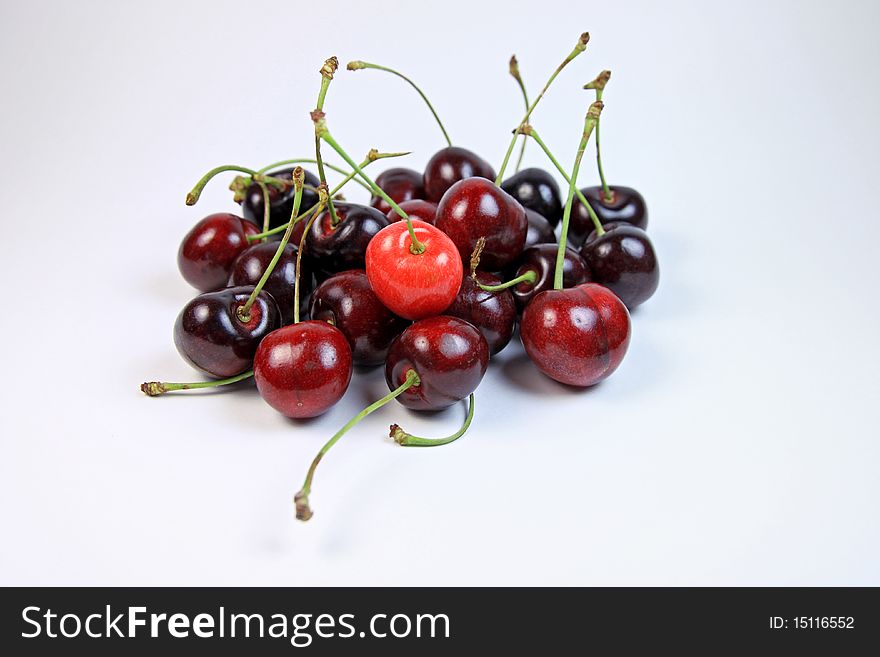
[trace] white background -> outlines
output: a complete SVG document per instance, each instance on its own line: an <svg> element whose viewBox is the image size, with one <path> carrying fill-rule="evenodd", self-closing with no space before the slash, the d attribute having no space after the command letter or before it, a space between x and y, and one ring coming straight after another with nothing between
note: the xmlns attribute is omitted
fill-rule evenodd
<svg viewBox="0 0 880 657"><path fill-rule="evenodd" d="M608 2L294 2L4 2L0 11L0 113L4 301L0 481L0 584L503 584L880 585L880 530L878 464L878 150L878 4L869 2L614 3ZM506 60L515 51L533 94L584 29L593 34L589 49L559 77L533 121L566 166L570 166L591 94L579 88L603 68L613 69L603 117L606 170L613 182L637 186L647 199L663 276L658 294L635 313L632 346L618 373L593 390L568 390L539 375L515 344L494 362L478 393L477 418L468 436L447 449L405 450L383 437L392 420L425 435L445 435L462 421L461 406L425 419L392 404L363 423L327 456L316 476L311 523L295 522L291 500L315 451L350 415L386 391L381 371L358 374L343 401L318 421L295 423L270 410L252 389L147 399L137 389L143 379L188 380L195 375L173 350L170 326L193 292L176 273L179 239L201 215L233 209L224 178L211 185L196 208L184 207L184 194L204 171L219 163L260 164L310 153L319 65L330 54L398 66L422 83L456 140L498 164L522 109ZM397 79L375 71L339 72L325 105L333 134L357 157L371 148L414 151L407 164L420 169L442 140L418 98ZM596 181L590 156L580 182ZM527 163L546 166L532 144Z"/></svg>

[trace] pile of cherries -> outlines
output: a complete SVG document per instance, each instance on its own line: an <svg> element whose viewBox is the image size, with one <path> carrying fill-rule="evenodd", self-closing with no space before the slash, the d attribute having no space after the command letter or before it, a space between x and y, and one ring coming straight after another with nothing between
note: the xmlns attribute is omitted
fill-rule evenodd
<svg viewBox="0 0 880 657"><path fill-rule="evenodd" d="M465 433L474 414L474 394L493 357L509 343L517 325L528 357L542 373L567 385L585 387L598 383L617 369L629 345L631 325L629 311L650 298L658 286L658 264L647 228L647 205L636 189L606 184L598 145L603 93L611 73L604 71L587 86L597 96L589 107L571 175L558 164L529 119L558 72L585 49L589 38L585 33L531 104L514 57L510 70L522 90L527 112L515 130L499 173L484 159L452 143L437 118L449 145L434 153L423 172L401 167L388 168L373 179L364 171L375 161L405 154L372 152L358 165L330 134L323 106L338 64L333 57L322 66L317 108L311 115L315 130L315 158L287 160L257 170L231 165L212 169L187 196L187 205L195 204L208 181L227 170L239 173L230 186L242 212L210 214L185 235L177 259L183 278L200 292L177 316L173 339L182 357L212 380L190 383L145 382L141 389L151 397L171 391L225 385L253 377L260 394L271 407L291 418L310 418L326 412L347 392L355 366L383 366L390 393L363 410L334 435L317 455L296 498L297 517L305 521L312 515L308 500L315 469L325 453L360 419L394 399L412 410L435 411L469 398L469 411L463 427L447 438L420 438L392 425L391 436L402 446L429 446L450 443ZM518 139L522 138L521 157L527 141L537 142L568 186L564 197L554 176L539 168L525 168L503 178ZM585 148L594 133L601 185L577 189L577 178ZM369 206L348 202L338 192L352 179L371 191ZM346 162L347 169L326 164L322 152L328 146ZM344 181L331 190L325 181L327 167L343 173ZM379 69L404 77L386 67L355 61L348 69ZM314 162L317 175L301 168Z"/></svg>

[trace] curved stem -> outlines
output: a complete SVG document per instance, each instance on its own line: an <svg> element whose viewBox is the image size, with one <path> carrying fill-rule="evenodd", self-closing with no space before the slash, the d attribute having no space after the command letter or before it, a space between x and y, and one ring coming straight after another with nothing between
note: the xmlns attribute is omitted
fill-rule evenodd
<svg viewBox="0 0 880 657"><path fill-rule="evenodd" d="M300 322L300 295L301 283L302 261L302 254L305 249L305 244L307 236L314 222L321 213L325 201L323 198L315 207L315 211L305 226L299 242L296 259L295 270L294 295L294 325Z"/></svg>
<svg viewBox="0 0 880 657"><path fill-rule="evenodd" d="M363 69L372 69L384 71L392 74L406 81L421 97L429 109L443 134L448 146L452 146L451 140L439 116L425 94L422 91L411 79L397 71L387 67L361 61L353 61L348 63L347 69L353 71Z"/></svg>
<svg viewBox="0 0 880 657"><path fill-rule="evenodd" d="M526 111L528 111L530 105L526 88L522 79L519 68L517 59L514 54L509 61L509 71L511 75L517 82L523 98ZM522 141L520 150L515 169L515 172L519 172L522 162L528 138L524 136Z"/></svg>
<svg viewBox="0 0 880 657"><path fill-rule="evenodd" d="M224 379L208 381L183 383L161 382L146 382L140 385L141 391L148 396L155 397L171 391L209 388L223 386L235 383L244 380L253 376L253 370L249 370L241 374Z"/></svg>
<svg viewBox="0 0 880 657"><path fill-rule="evenodd" d="M586 115L584 127L570 178L567 200L562 220L562 225L554 275L554 289L559 290L563 289L563 279L564 261L568 229L575 191L577 187L577 179L581 162L586 146L598 120L603 106L601 101L596 101L590 107Z"/></svg>
<svg viewBox="0 0 880 657"><path fill-rule="evenodd" d="M314 459L307 473L303 486L294 498L297 519L305 521L310 519L313 514L310 508L308 497L310 493L315 470L325 454L334 446L342 436L365 417L394 399L410 388L420 384L419 375L412 369L407 372L405 381L396 389L367 407L353 417L322 447Z"/></svg>
<svg viewBox="0 0 880 657"><path fill-rule="evenodd" d="M551 75L538 95L533 102L529 105L523 118L520 122L520 126L527 123L533 111L560 72L564 69L567 64L584 51L589 40L589 33L584 32L580 37L575 47ZM496 180L496 184L500 186L519 132L515 130Z"/></svg>
<svg viewBox="0 0 880 657"><path fill-rule="evenodd" d="M253 177L259 175L257 171L244 167L236 165L223 165L214 168L204 175L196 184L186 197L186 205L191 206L197 203L203 190L209 181L219 174L228 171L233 171L247 174ZM275 186L283 189L284 182L271 178L267 178L266 182Z"/></svg>
<svg viewBox="0 0 880 657"><path fill-rule="evenodd" d="M515 286L521 283L528 283L533 284L537 279L537 274L534 270L530 270L517 277L496 285L484 285L475 280L475 283L481 290L493 293L502 291Z"/></svg>
<svg viewBox="0 0 880 657"><path fill-rule="evenodd" d="M273 169L293 164L317 164L317 160L313 158L294 158L275 162L257 170L257 173L264 174ZM347 180L350 180L357 175L340 167L324 162L324 166L344 176L348 176ZM371 193L373 192L362 180L354 180L366 190Z"/></svg>
<svg viewBox="0 0 880 657"><path fill-rule="evenodd" d="M324 63L320 71L322 77L315 112L323 114L323 108L326 96L329 86L338 67L338 60L334 57L329 57ZM324 186L325 189L330 189L326 181L326 177L323 160L321 153L321 143L320 136L316 134L315 139L315 145L316 161L320 183ZM327 204L330 213L332 226L336 226L339 222L339 219L336 213L332 199L328 197Z"/></svg>
<svg viewBox="0 0 880 657"><path fill-rule="evenodd" d="M611 203L614 197L607 183L604 172L601 158L600 135L600 127L601 121L598 121L595 128L596 155L598 172L603 190L603 195L606 202ZM596 93L596 101L602 101L604 89L609 81L611 74L610 70L603 70L594 80L584 86L584 89L594 89Z"/></svg>
<svg viewBox="0 0 880 657"><path fill-rule="evenodd" d="M448 444L455 441L466 433L470 426L473 419L475 406L475 397L472 392L469 397L469 405L467 414L464 422L460 429L453 434L443 438L426 438L413 435L406 432L397 424L391 425L389 434L400 446L424 447L439 446Z"/></svg>

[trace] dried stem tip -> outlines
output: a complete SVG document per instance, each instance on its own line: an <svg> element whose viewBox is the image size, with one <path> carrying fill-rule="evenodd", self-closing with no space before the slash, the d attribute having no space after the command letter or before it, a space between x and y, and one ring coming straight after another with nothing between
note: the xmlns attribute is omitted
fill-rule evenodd
<svg viewBox="0 0 880 657"><path fill-rule="evenodd" d="M363 61L356 60L350 61L347 65L347 70L351 71L360 70L366 68L366 64Z"/></svg>
<svg viewBox="0 0 880 657"><path fill-rule="evenodd" d="M602 111L604 107L604 103L601 101L594 101L590 106L587 113L587 118L595 120L598 120Z"/></svg>
<svg viewBox="0 0 880 657"><path fill-rule="evenodd" d="M304 169L300 166L296 166L292 173L292 178L295 189L299 190L303 187L304 183Z"/></svg>
<svg viewBox="0 0 880 657"><path fill-rule="evenodd" d="M379 159L379 153L377 149L373 148L367 153L366 159L370 162L373 162L378 159Z"/></svg>
<svg viewBox="0 0 880 657"><path fill-rule="evenodd" d="M326 60L320 70L321 75L327 79L332 80L334 75L338 68L338 60L334 55Z"/></svg>
<svg viewBox="0 0 880 657"><path fill-rule="evenodd" d="M296 519L303 521L307 521L314 515L310 508L307 495L300 492L295 495L294 499L296 511Z"/></svg>
<svg viewBox="0 0 880 657"><path fill-rule="evenodd" d="M148 396L154 397L163 394L167 391L163 384L159 382L146 382L141 384L140 388L142 392Z"/></svg>
<svg viewBox="0 0 880 657"><path fill-rule="evenodd" d="M397 443L402 445L405 438L407 434L400 426L396 424L390 425L389 437L393 439Z"/></svg>
<svg viewBox="0 0 880 657"><path fill-rule="evenodd" d="M588 32L583 32L579 38L578 43L576 46L577 50L581 51L585 50L588 43L590 39L590 36Z"/></svg>
<svg viewBox="0 0 880 657"><path fill-rule="evenodd" d="M520 81L520 73L518 65L518 61L515 55L512 55L509 61L509 71L511 76Z"/></svg>
<svg viewBox="0 0 880 657"><path fill-rule="evenodd" d="M472 278L476 280L476 271L479 265L481 255L486 243L486 238L482 236L477 240L470 259L470 273Z"/></svg>
<svg viewBox="0 0 880 657"><path fill-rule="evenodd" d="M604 70L597 75L597 76L594 80L586 84L583 88L586 89L604 90L610 78L611 74L610 70Z"/></svg>

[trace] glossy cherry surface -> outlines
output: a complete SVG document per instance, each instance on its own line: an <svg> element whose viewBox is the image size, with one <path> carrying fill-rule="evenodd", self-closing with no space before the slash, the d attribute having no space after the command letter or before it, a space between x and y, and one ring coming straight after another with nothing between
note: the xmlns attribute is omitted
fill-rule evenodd
<svg viewBox="0 0 880 657"><path fill-rule="evenodd" d="M630 318L627 309L616 295L605 287L591 282L568 289L546 291L537 295L525 309L520 326L520 335L527 354L540 371L557 381L570 385L582 387L593 385L610 375L619 365L625 355L630 339Z"/></svg>
<svg viewBox="0 0 880 657"><path fill-rule="evenodd" d="M393 342L386 360L385 373L387 384L392 391L406 381L408 371L415 370L420 379L419 385L413 386L396 398L406 407L418 410L438 410L449 406L463 399L476 389L487 369L489 360L489 349L483 334L471 324L459 318L447 316L437 316L417 321L409 327Z"/></svg>
<svg viewBox="0 0 880 657"><path fill-rule="evenodd" d="M515 302L509 289L496 292L485 291L478 287L471 276L465 276L460 290L452 304L444 313L462 319L477 327L486 339L491 355L498 353L509 343L515 326L517 315ZM487 272L477 271L476 276L479 283L489 286L498 284L502 282L499 278Z"/></svg>
<svg viewBox="0 0 880 657"><path fill-rule="evenodd" d="M527 168L516 173L502 183L502 188L519 201L524 208L533 210L542 216L554 227L558 225L563 215L563 205L561 199L559 186L555 179L545 170L537 168Z"/></svg>
<svg viewBox="0 0 880 657"><path fill-rule="evenodd" d="M553 228L550 224L542 215L530 209L526 208L526 213L528 225L524 248L528 248L537 244L557 244L557 239Z"/></svg>
<svg viewBox="0 0 880 657"><path fill-rule="evenodd" d="M334 226L330 212L325 210L315 220L306 238L306 249L305 254L316 267L325 272L333 273L350 269L362 269L365 265L365 255L368 244L377 233L389 224L386 216L374 208L357 204L342 202L337 202L333 204L340 223Z"/></svg>
<svg viewBox="0 0 880 657"><path fill-rule="evenodd" d="M528 229L528 222L525 211L518 201L487 179L481 178L470 178L456 183L445 193L438 206L436 226L450 237L458 249L464 262L468 262L479 238L484 236L485 242L479 266L488 271L497 271L512 263L522 252Z"/></svg>
<svg viewBox="0 0 880 657"><path fill-rule="evenodd" d="M290 220L294 202L295 189L292 183L283 190L274 185L266 184L270 201L270 229L286 223ZM244 199L241 204L244 217L262 228L264 218L264 197L262 188L256 183L252 183L246 190ZM318 202L318 195L315 189L320 183L319 179L311 173L305 170L304 185L301 202L301 211L307 210ZM288 167L265 175L291 181L294 167Z"/></svg>
<svg viewBox="0 0 880 657"><path fill-rule="evenodd" d="M297 248L292 244L288 243L263 288L275 299L281 313L282 324L286 325L294 322L294 309ZM255 285L259 282L276 252L279 244L275 242L254 244L239 255L232 265L228 282L229 286ZM308 266L303 263L300 291L300 298L303 309L305 306L305 301L312 288L312 276Z"/></svg>
<svg viewBox="0 0 880 657"><path fill-rule="evenodd" d="M412 219L417 219L433 225L436 219L437 204L427 201L418 199L406 201L399 204L400 208ZM402 218L393 208L385 215L389 222L403 221Z"/></svg>
<svg viewBox="0 0 880 657"><path fill-rule="evenodd" d="M341 399L348 387L352 373L352 355L348 342L340 330L326 322L310 320L281 328L271 333L261 342L254 359L254 378L260 394L269 405L288 417L300 419L314 417L323 413Z"/></svg>
<svg viewBox="0 0 880 657"><path fill-rule="evenodd" d="M408 321L394 314L381 303L371 287L364 270L350 270L333 275L317 287L311 299L310 316L313 320L326 321L337 327L345 336L351 347L354 364L371 366L383 363L391 343L408 325Z"/></svg>
<svg viewBox="0 0 880 657"><path fill-rule="evenodd" d="M366 271L371 287L381 302L394 313L404 318L413 320L440 314L452 303L461 285L463 270L461 258L455 245L447 235L430 224L417 220L412 220L413 229L418 240L426 246L422 254L413 254L410 249L411 241L406 222L392 223L380 231L369 244L366 254Z"/></svg>
<svg viewBox="0 0 880 657"><path fill-rule="evenodd" d="M254 224L228 212L209 215L198 222L185 236L178 251L178 267L185 280L199 291L215 291L225 286L231 265L238 255L248 247L246 236L256 234L260 231Z"/></svg>
<svg viewBox="0 0 880 657"><path fill-rule="evenodd" d="M659 266L652 243L646 232L634 226L622 223L608 225L608 230L601 236L597 236L594 232L582 247L580 252L590 269L594 281L614 291L629 309L633 309L651 297L659 286Z"/></svg>
<svg viewBox="0 0 880 657"><path fill-rule="evenodd" d="M415 199L425 199L425 191L422 173L408 168L400 167L394 167L384 171L376 177L375 182L388 196L398 204ZM388 213L392 208L383 197L375 195L370 199L370 205L384 214Z"/></svg>
<svg viewBox="0 0 880 657"><path fill-rule="evenodd" d="M624 222L645 230L648 224L647 210L644 199L635 189L619 186L609 186L612 193L612 200L609 204L606 200L601 186L582 188L581 190L603 225L613 222ZM569 238L574 246L580 246L595 227L586 209L575 195L569 226Z"/></svg>
<svg viewBox="0 0 880 657"><path fill-rule="evenodd" d="M242 321L237 311L245 305L254 288L250 286L239 286L199 295L185 306L177 318L174 327L174 342L180 354L197 369L217 378L231 377L250 369L259 343L268 334L280 326L280 313L275 300L263 290L249 310L248 322Z"/></svg>
<svg viewBox="0 0 880 657"><path fill-rule="evenodd" d="M489 163L471 151L460 147L449 146L442 149L433 155L427 164L424 174L424 186L427 200L438 203L448 189L457 182L472 177L480 177L494 180L496 176L495 171Z"/></svg>
<svg viewBox="0 0 880 657"><path fill-rule="evenodd" d="M553 288L558 245L554 244L540 244L529 248L524 251L520 260L520 265L511 278L517 277L531 271L535 273L537 277L534 283L522 282L510 288L518 310L522 312L529 302L539 293ZM591 281L591 276L588 266L581 256L573 249L566 247L563 265L563 288L570 288Z"/></svg>

